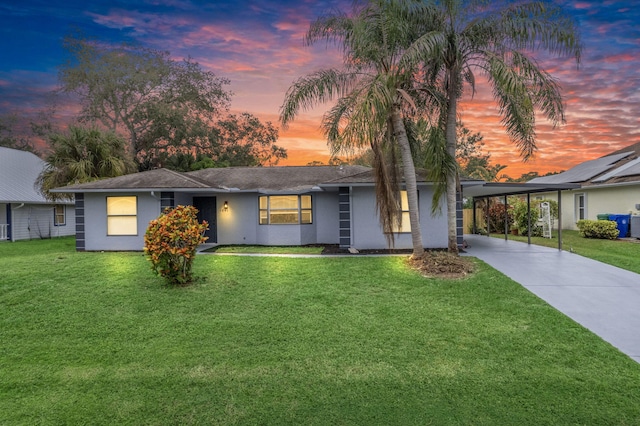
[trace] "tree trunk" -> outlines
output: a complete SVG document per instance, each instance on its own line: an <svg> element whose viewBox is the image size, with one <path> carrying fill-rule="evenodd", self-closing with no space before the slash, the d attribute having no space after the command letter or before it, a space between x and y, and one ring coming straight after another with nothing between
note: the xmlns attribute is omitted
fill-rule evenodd
<svg viewBox="0 0 640 426"><path fill-rule="evenodd" d="M458 253L457 236L457 219L456 215L457 189L457 169L447 173L446 184L447 214L448 248L449 253ZM457 100L457 73L453 70L449 70L449 86L447 92L448 100L448 104L446 126L446 145L447 151L455 160L456 156L456 148Z"/></svg>
<svg viewBox="0 0 640 426"><path fill-rule="evenodd" d="M404 124L399 107L394 107L392 114L392 120L393 130L398 142L401 152L408 203L412 238L413 249L412 258L420 258L424 255L424 250L419 219L418 205L417 184L415 169L409 143Z"/></svg>

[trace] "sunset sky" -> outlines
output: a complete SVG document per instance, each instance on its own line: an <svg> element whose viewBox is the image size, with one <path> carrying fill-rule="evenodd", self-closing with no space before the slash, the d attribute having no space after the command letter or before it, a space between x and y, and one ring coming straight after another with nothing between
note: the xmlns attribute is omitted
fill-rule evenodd
<svg viewBox="0 0 640 426"><path fill-rule="evenodd" d="M234 94L231 106L234 111L247 111L276 124L285 92L296 78L320 69L340 65L341 57L337 50L322 44L306 48L301 41L312 20L330 11L350 9L351 0L278 0L228 0L218 1L178 0L21 0L0 0L0 115L11 113L34 114L46 105L48 93L56 87L58 66L63 62L62 38L78 28L89 37L108 43L132 42L151 48L169 51L175 60L190 56L205 68L231 80L230 88ZM567 125L554 129L540 118L537 129L539 150L535 159L523 164L500 124L497 110L490 93L479 78L479 89L474 98L465 97L461 107L462 120L470 130L482 132L493 162L509 166L503 171L514 178L532 169L541 172L564 170L578 163L640 141L640 9L631 0L615 1L558 0L579 22L584 46L582 62L579 70L571 60L541 60L540 64L559 80L566 100ZM288 149L289 157L282 165L296 165L315 160L327 161L328 151L319 126L326 105L300 115L287 131L280 130L279 144ZM72 114L73 110L61 110L59 114Z"/></svg>

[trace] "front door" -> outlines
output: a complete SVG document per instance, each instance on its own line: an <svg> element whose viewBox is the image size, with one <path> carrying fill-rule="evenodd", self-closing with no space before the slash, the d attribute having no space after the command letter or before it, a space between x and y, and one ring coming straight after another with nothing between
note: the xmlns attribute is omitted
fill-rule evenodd
<svg viewBox="0 0 640 426"><path fill-rule="evenodd" d="M198 210L197 218L200 223L205 220L209 223L209 228L204 235L208 237L207 243L217 243L217 226L216 222L217 216L217 212L216 197L193 197L193 204Z"/></svg>

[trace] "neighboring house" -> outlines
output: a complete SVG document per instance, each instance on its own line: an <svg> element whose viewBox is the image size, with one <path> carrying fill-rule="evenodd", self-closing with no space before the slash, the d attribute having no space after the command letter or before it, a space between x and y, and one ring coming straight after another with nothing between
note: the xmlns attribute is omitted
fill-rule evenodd
<svg viewBox="0 0 640 426"><path fill-rule="evenodd" d="M640 203L640 142L597 159L584 162L560 174L542 177L534 179L528 182L535 184L552 184L575 183L580 184L581 188L563 192L561 201L563 210L562 223L564 229L577 229L576 222L581 219L597 220L599 214L629 214L636 215L640 214L638 207ZM536 198L540 199L544 198L557 199L556 194L536 194Z"/></svg>
<svg viewBox="0 0 640 426"><path fill-rule="evenodd" d="M179 205L193 205L200 210L199 219L209 221L208 242L220 244L293 245L332 244L360 249L376 249L387 248L387 241L378 220L373 173L367 166L267 167L252 167L214 168L184 173L159 169L56 189L55 192L70 192L75 195L77 228L76 241L78 250L142 250L144 234L150 221L158 216L164 208ZM447 248L446 203L442 203L443 214L431 216L433 184L419 178L418 186L420 220L425 248ZM402 226L395 235L395 248L412 248L407 211ZM403 208L406 208L406 195L403 195Z"/></svg>
<svg viewBox="0 0 640 426"><path fill-rule="evenodd" d="M28 239L48 238L75 234L75 217L73 201L52 203L46 200L34 187L38 176L44 168L46 163L32 153L4 147L0 147L0 241L12 241Z"/></svg>

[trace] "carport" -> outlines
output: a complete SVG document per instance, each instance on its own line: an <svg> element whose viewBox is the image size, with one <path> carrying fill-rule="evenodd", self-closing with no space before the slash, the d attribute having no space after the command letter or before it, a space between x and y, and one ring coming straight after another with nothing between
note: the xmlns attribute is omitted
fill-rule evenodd
<svg viewBox="0 0 640 426"><path fill-rule="evenodd" d="M514 195L526 195L527 205L528 229L528 244L531 244L531 220L530 216L531 206L531 194L538 193L542 193L557 192L558 202L558 249L562 251L562 204L561 191L566 190L578 189L582 185L573 183L560 183L556 184L542 183L513 183L491 182L469 182L462 186L462 197L471 197L473 200L473 230L475 234L477 228L476 207L476 202L481 199L487 199L486 203L487 217L491 197L503 197L505 207L509 206L508 205L507 197ZM508 230L507 209L505 208L505 220L504 239L508 240ZM486 235L490 236L489 228Z"/></svg>

